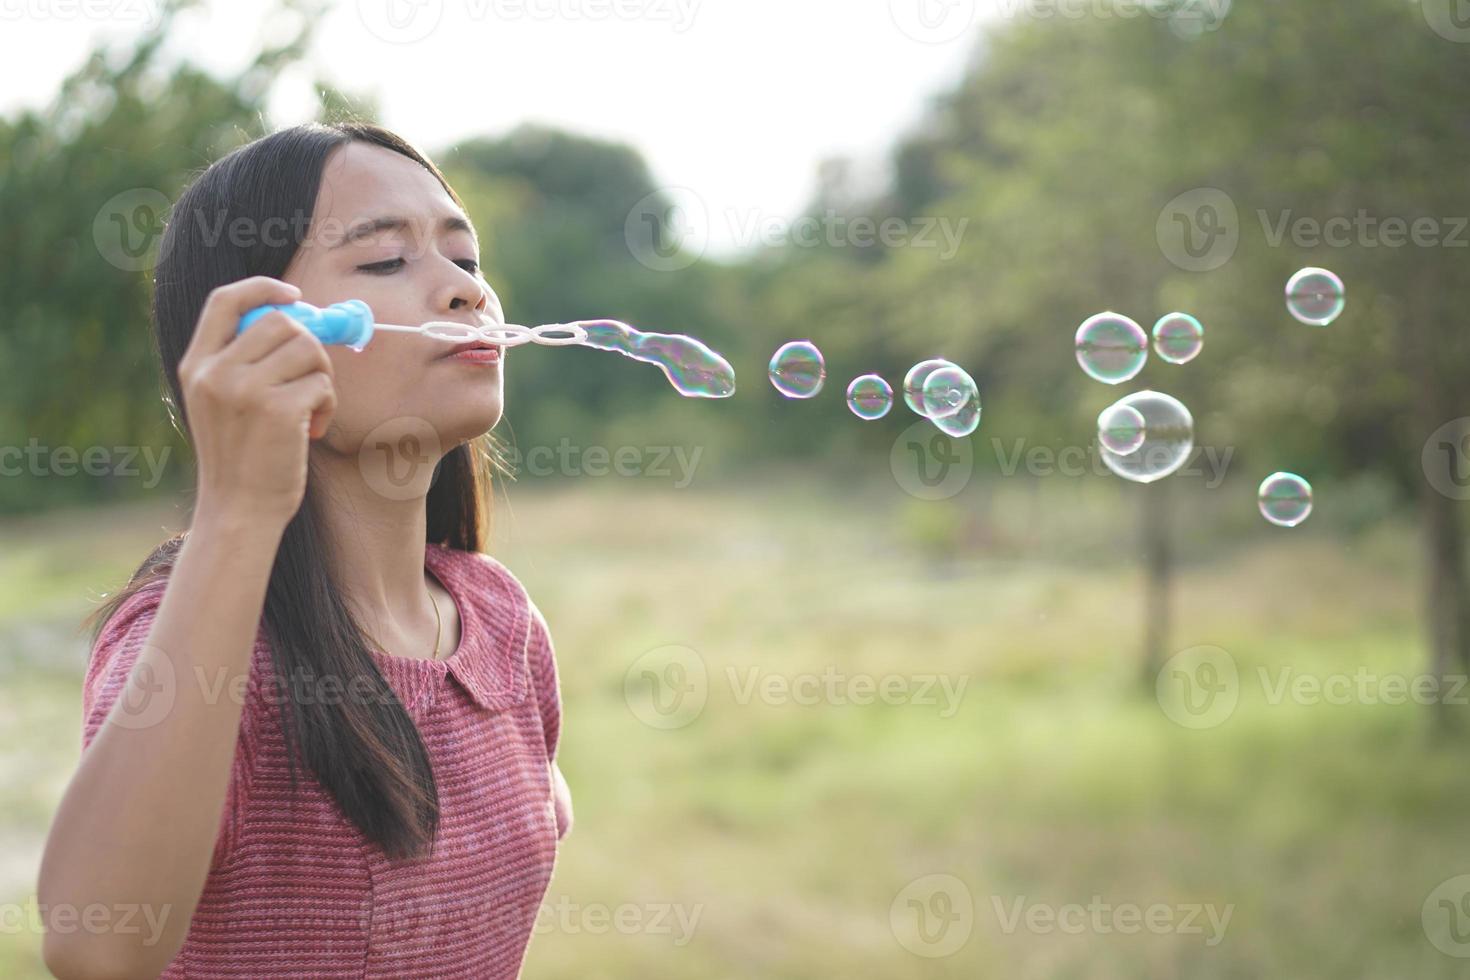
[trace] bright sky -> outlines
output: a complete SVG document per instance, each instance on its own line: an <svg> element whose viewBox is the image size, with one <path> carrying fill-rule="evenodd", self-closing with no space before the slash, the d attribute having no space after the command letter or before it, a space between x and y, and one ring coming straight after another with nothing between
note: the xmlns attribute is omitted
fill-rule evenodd
<svg viewBox="0 0 1470 980"><path fill-rule="evenodd" d="M754 221L793 216L808 199L820 160L842 154L880 167L894 141L919 120L931 96L951 85L963 70L977 36L980 0L341 0L319 29L311 68L347 91L375 93L386 124L432 153L461 138L501 132L528 120L631 143L643 153L660 184L692 190L709 212L709 250L723 254L743 246ZM156 0L0 0L0 113L44 105L97 38L135 37L156 14ZM206 9L181 19L177 51L215 71L235 71L263 41L281 35L282 25L261 18L266 0L210 0ZM306 118L312 77L304 72L285 81L271 97L272 122L285 125Z"/></svg>

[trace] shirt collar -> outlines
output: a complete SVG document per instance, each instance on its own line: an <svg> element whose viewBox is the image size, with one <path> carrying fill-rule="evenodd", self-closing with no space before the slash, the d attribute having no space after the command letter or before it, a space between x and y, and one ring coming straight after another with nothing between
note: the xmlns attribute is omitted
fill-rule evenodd
<svg viewBox="0 0 1470 980"><path fill-rule="evenodd" d="M443 662L480 708L499 712L525 699L530 688L527 646L531 621L528 595L519 581L499 562L485 554L429 543L426 547L426 564L454 600L460 617L460 646Z"/></svg>

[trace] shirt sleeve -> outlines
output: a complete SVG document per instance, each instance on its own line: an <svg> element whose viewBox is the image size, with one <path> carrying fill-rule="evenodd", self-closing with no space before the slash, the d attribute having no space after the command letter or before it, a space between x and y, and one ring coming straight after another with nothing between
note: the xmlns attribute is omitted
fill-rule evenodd
<svg viewBox="0 0 1470 980"><path fill-rule="evenodd" d="M572 813L570 791L556 763L561 725L561 698L553 643L545 619L535 603L530 602L530 630L528 640L528 656L534 689L543 728L548 759L550 763L559 838L564 837L572 824Z"/></svg>
<svg viewBox="0 0 1470 980"><path fill-rule="evenodd" d="M167 711L179 683L187 681L168 670L153 670L146 662L137 677L129 678L142 653L166 585L148 585L127 599L107 622L93 645L84 680L82 695L82 753L86 752L102 728L120 697L124 700L113 723L135 729L156 723ZM252 697L242 710L233 763L213 856L216 866L226 858L236 838L239 814L247 798L254 729Z"/></svg>

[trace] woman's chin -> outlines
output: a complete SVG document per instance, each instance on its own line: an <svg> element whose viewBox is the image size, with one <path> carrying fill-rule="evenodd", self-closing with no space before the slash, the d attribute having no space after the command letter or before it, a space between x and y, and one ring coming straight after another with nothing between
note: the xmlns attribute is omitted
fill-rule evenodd
<svg viewBox="0 0 1470 980"><path fill-rule="evenodd" d="M435 427L442 433L446 444L453 445L480 437L494 429L501 419L501 407L497 398L493 405L477 406L459 406L452 416L444 418L443 424Z"/></svg>

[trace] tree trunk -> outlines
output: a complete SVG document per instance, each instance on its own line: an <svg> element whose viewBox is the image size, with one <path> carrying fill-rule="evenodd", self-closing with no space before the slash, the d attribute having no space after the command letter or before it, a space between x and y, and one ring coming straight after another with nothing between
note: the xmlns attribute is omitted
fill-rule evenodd
<svg viewBox="0 0 1470 980"><path fill-rule="evenodd" d="M1442 679L1465 674L1470 667L1470 619L1467 614L1464 542L1459 511L1460 502L1444 494L1425 479L1421 481L1419 512L1425 550L1425 620L1432 675ZM1452 706L1438 700L1436 715L1440 723L1448 722ZM1441 694L1456 690L1455 685L1442 684Z"/></svg>
<svg viewBox="0 0 1470 980"><path fill-rule="evenodd" d="M1144 569L1144 619L1142 680L1147 690L1153 690L1157 674L1166 659L1169 640L1171 582L1172 578L1171 525L1172 514L1170 481L1167 479L1143 486L1140 496L1140 527Z"/></svg>
<svg viewBox="0 0 1470 980"><path fill-rule="evenodd" d="M1425 606L1426 637L1429 645L1429 669L1438 679L1465 672L1470 666L1470 598L1466 589L1465 552L1460 515L1461 502L1434 485L1420 459L1416 459L1420 524L1424 542ZM1405 333L1407 361L1417 392L1412 416L1419 439L1428 439L1437 429L1464 412L1456 411L1455 385L1446 375L1445 355L1433 347L1440 331L1406 329ZM1440 728L1448 723L1451 712L1442 697L1435 700L1435 716ZM1467 463L1458 457L1464 448L1455 445L1447 450L1456 456L1446 461L1453 468ZM1457 688L1441 685L1441 695Z"/></svg>

